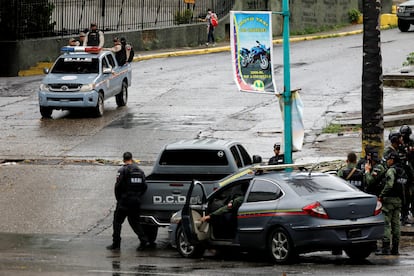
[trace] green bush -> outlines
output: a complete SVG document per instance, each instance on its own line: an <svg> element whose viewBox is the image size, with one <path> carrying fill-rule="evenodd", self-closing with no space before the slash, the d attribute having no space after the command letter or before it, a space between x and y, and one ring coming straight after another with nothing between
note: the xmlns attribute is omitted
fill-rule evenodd
<svg viewBox="0 0 414 276"><path fill-rule="evenodd" d="M350 23L357 23L359 19L360 15L361 17L361 12L357 9L353 9L349 11L348 14L349 19Z"/></svg>
<svg viewBox="0 0 414 276"><path fill-rule="evenodd" d="M407 57L405 62L404 60L403 66L407 66L414 65L414 52L410 53Z"/></svg>
<svg viewBox="0 0 414 276"><path fill-rule="evenodd" d="M177 11L174 16L174 23L177 25L183 24L187 24L191 23L191 22L193 15L192 10L188 9L187 9L183 11Z"/></svg>

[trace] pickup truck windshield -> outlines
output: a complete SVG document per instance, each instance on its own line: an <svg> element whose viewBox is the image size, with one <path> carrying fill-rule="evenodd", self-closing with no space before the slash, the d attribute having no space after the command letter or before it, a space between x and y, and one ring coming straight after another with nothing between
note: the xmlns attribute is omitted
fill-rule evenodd
<svg viewBox="0 0 414 276"><path fill-rule="evenodd" d="M224 151L220 150L196 150L192 149L190 150L165 150L162 155L159 162L160 165L170 165L193 166L228 166L228 160L226 156Z"/></svg>
<svg viewBox="0 0 414 276"><path fill-rule="evenodd" d="M84 74L99 73L99 60L96 58L84 57L86 58L78 57L61 57L56 63L51 72L52 73L78 74Z"/></svg>

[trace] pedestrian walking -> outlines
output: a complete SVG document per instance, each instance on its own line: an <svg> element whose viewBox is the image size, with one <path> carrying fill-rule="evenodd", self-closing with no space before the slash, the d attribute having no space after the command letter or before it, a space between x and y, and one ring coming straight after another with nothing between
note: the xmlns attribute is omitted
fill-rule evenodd
<svg viewBox="0 0 414 276"><path fill-rule="evenodd" d="M399 165L399 158L398 153L391 151L385 158L387 166L387 170L385 174L385 183L384 187L380 193L379 199L382 203L382 211L384 215L385 223L384 232L384 236L382 240L382 248L375 253L378 255L399 255L400 227L400 219L402 203L404 196L404 187L407 183L407 177L404 170ZM390 251L391 241L392 243L392 247Z"/></svg>
<svg viewBox="0 0 414 276"><path fill-rule="evenodd" d="M97 25L96 23L92 22L90 25L90 29L86 34L83 44L83 46L94 46L103 47L104 43L104 35L102 31L98 30Z"/></svg>
<svg viewBox="0 0 414 276"><path fill-rule="evenodd" d="M124 164L118 171L115 187L115 197L117 202L113 220L113 243L106 248L110 250L119 250L121 242L121 233L122 225L127 217L130 225L133 230L137 235L140 241L140 245L137 250L145 249L148 245L148 239L144 232L139 220L140 220L140 207L141 197L145 192L147 188L144 172L140 169L134 161L130 152L125 152L123 155Z"/></svg>
<svg viewBox="0 0 414 276"><path fill-rule="evenodd" d="M207 9L207 14L204 20L203 21L207 22L207 39L206 46L209 46L209 43L212 43L212 47L213 46L217 45L215 43L214 30L215 28L212 23L212 18L216 18L214 19L217 20L217 16L211 9Z"/></svg>

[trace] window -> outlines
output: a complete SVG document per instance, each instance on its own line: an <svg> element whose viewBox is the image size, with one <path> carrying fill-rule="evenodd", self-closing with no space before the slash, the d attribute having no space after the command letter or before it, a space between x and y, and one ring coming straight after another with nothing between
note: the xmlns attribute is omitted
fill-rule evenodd
<svg viewBox="0 0 414 276"><path fill-rule="evenodd" d="M224 151L220 150L197 150L191 149L189 150L165 150L162 155L159 162L160 165L169 165L202 166L227 166L228 162L227 157Z"/></svg>
<svg viewBox="0 0 414 276"><path fill-rule="evenodd" d="M109 68L107 60L104 58L102 60L102 70L107 69Z"/></svg>
<svg viewBox="0 0 414 276"><path fill-rule="evenodd" d="M285 180L289 185L298 195L303 196L313 194L332 193L352 191L356 189L350 185L348 185L341 179L333 176L327 175L317 175L305 176L301 176L289 178Z"/></svg>
<svg viewBox="0 0 414 276"><path fill-rule="evenodd" d="M232 153L233 157L234 158L236 163L239 168L243 167L242 161L241 161L239 153L236 147L237 146L232 146L230 149Z"/></svg>
<svg viewBox="0 0 414 276"><path fill-rule="evenodd" d="M274 183L268 180L258 179L257 178L254 182L251 190L248 197L247 202L269 201L279 199L283 194L279 187Z"/></svg>
<svg viewBox="0 0 414 276"><path fill-rule="evenodd" d="M111 65L112 68L115 68L116 65L114 64L116 64L112 56L113 55L108 55L106 56L108 60L110 65Z"/></svg>
<svg viewBox="0 0 414 276"><path fill-rule="evenodd" d="M99 73L99 62L97 58L70 57L66 57L64 58L60 58L55 64L51 72L52 73L77 74L84 74Z"/></svg>
<svg viewBox="0 0 414 276"><path fill-rule="evenodd" d="M242 145L239 145L237 146L239 150L243 160L244 164L244 166L250 165L252 164L252 160L248 153Z"/></svg>

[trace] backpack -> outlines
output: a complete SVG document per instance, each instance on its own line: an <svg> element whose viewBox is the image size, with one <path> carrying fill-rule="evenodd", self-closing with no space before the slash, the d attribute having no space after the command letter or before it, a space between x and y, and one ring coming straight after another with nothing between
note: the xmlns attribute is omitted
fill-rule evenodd
<svg viewBox="0 0 414 276"><path fill-rule="evenodd" d="M211 24L213 27L217 27L218 25L218 19L216 14L212 14L210 18L211 22Z"/></svg>

